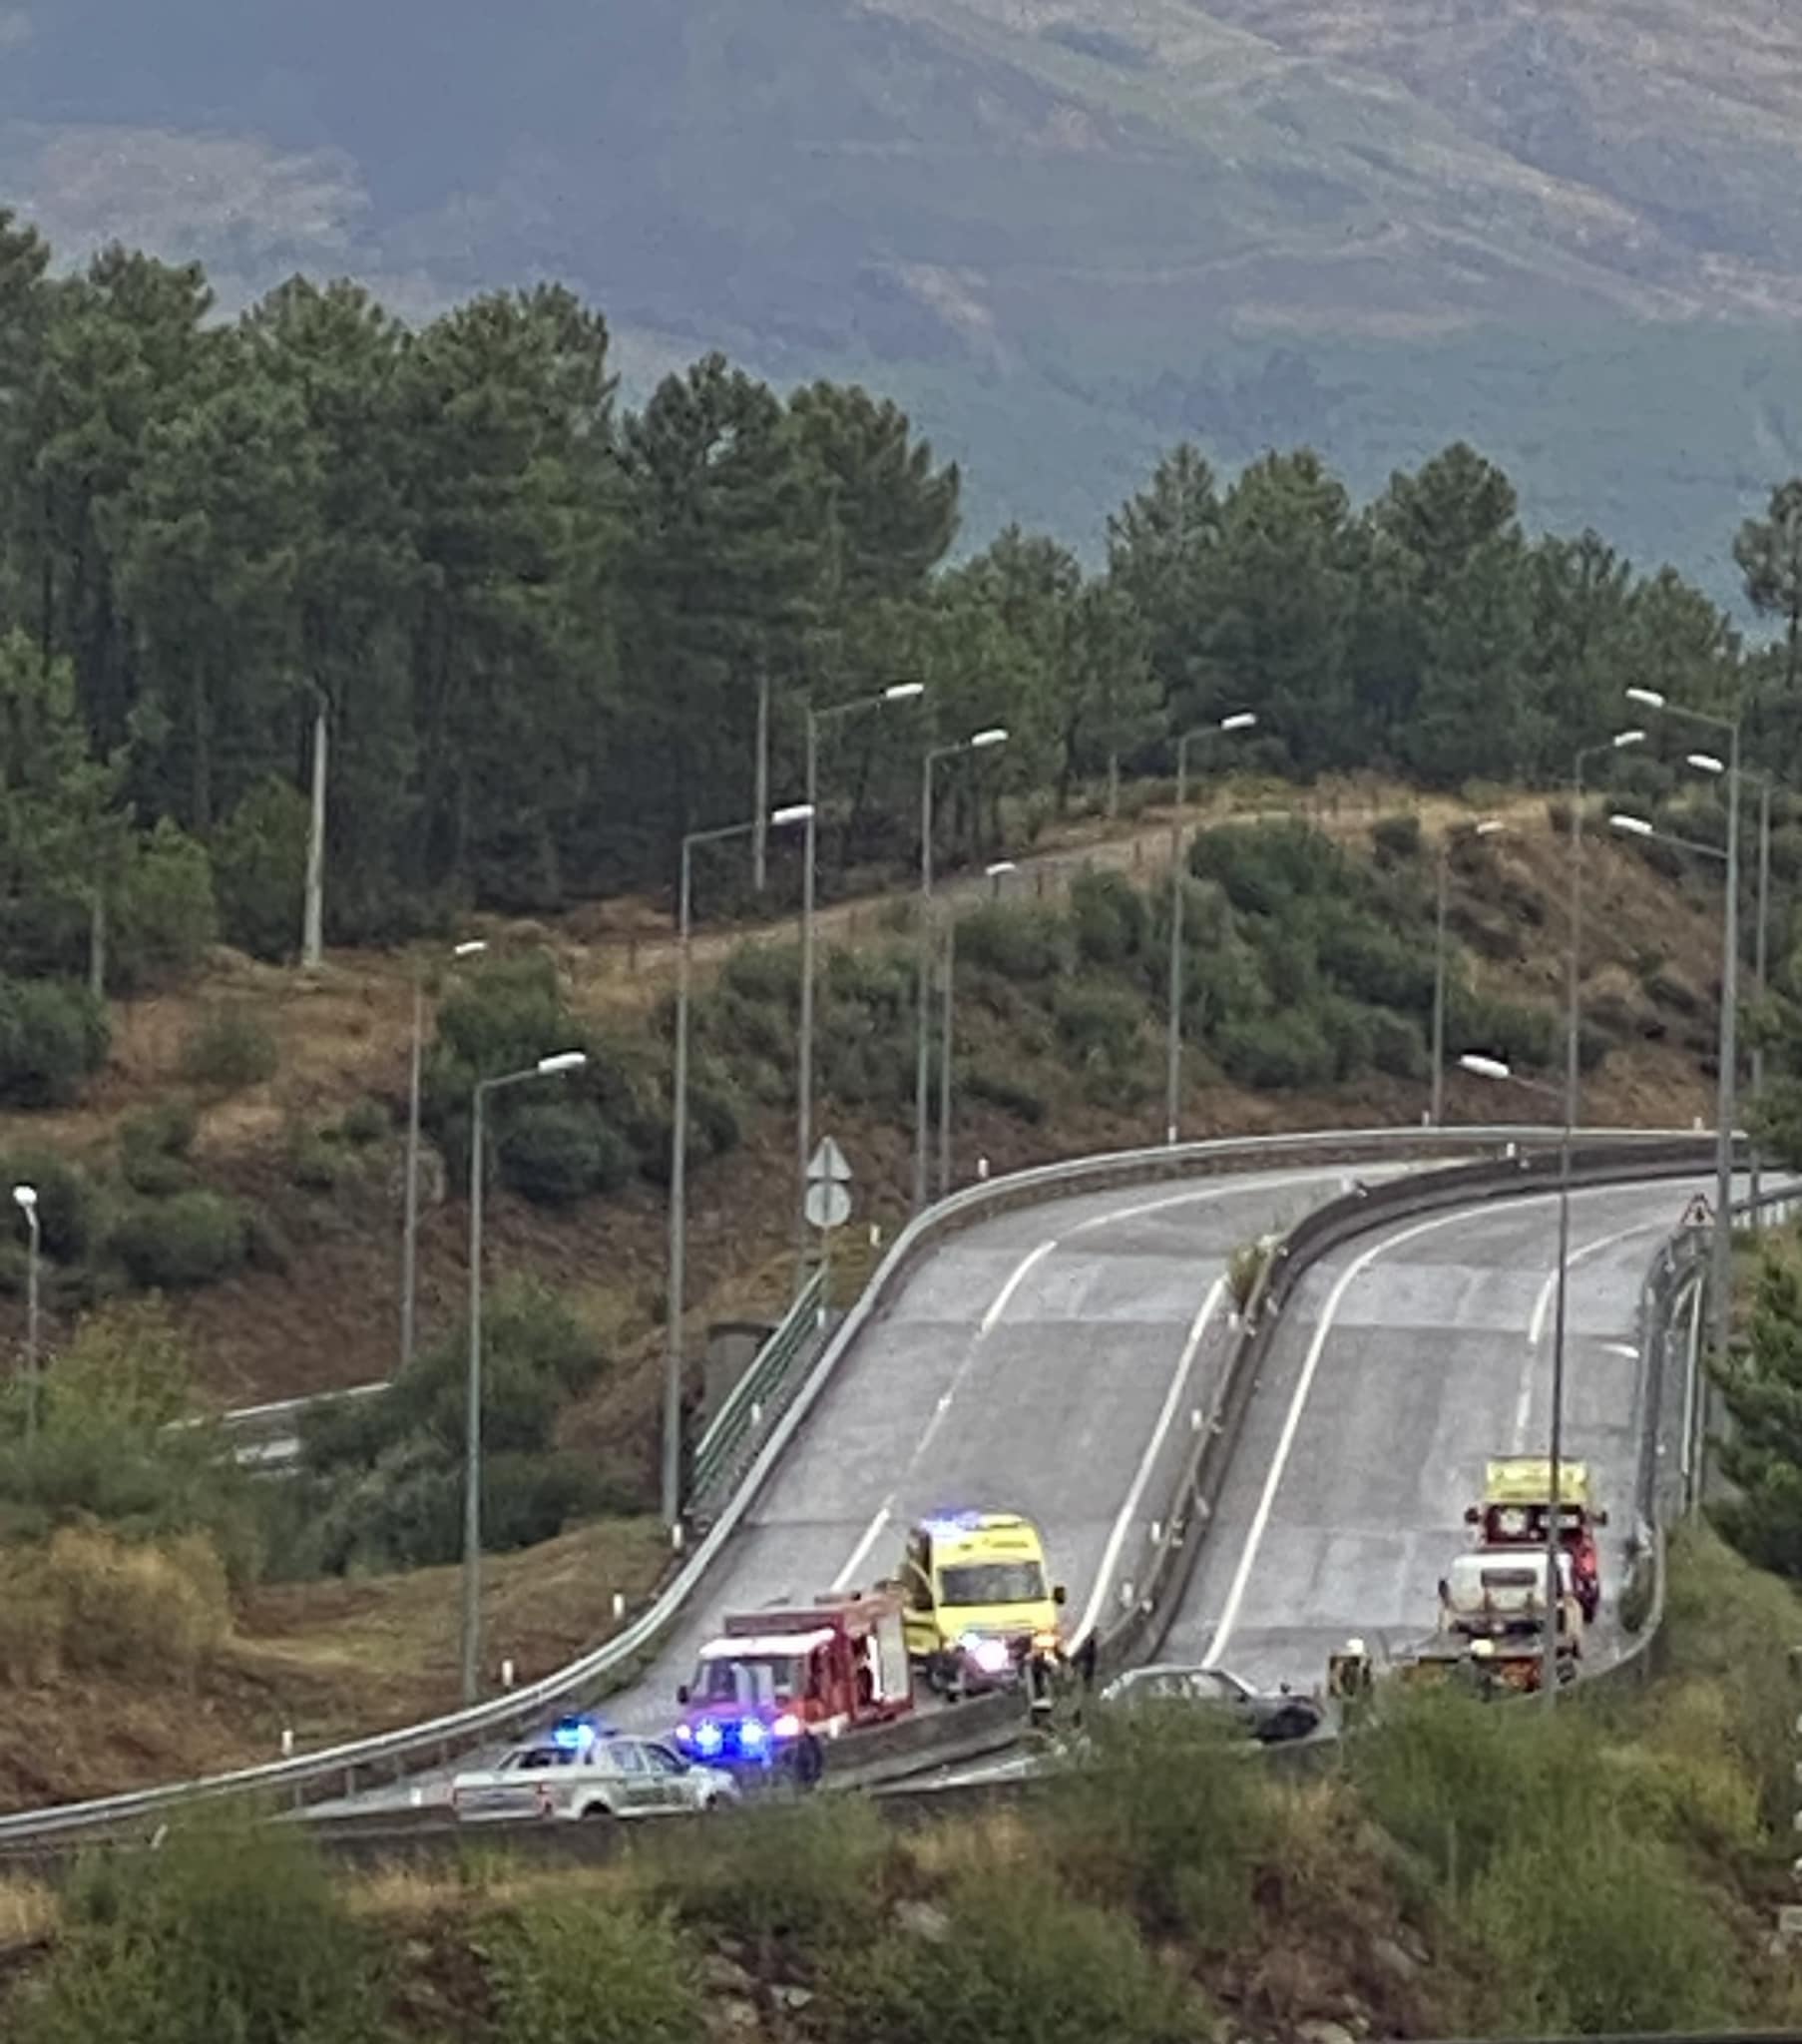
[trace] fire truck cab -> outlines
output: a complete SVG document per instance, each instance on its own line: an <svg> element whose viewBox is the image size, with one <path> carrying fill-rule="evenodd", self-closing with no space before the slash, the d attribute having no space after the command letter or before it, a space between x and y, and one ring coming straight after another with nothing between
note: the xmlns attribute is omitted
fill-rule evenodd
<svg viewBox="0 0 1802 2044"><path fill-rule="evenodd" d="M1551 1496L1551 1464L1544 1458L1505 1458L1488 1462L1483 1501L1466 1508L1465 1522L1477 1529L1481 1548L1545 1548ZM1571 1558L1574 1591L1586 1624L1594 1623L1601 1597L1596 1529L1607 1524L1607 1513L1595 1507L1589 1467L1582 1461L1561 1462L1559 1474L1560 1543Z"/></svg>
<svg viewBox="0 0 1802 2044"><path fill-rule="evenodd" d="M899 1595L880 1592L822 1596L813 1604L727 1616L720 1633L700 1648L695 1674L676 1695L685 1713L674 1736L681 1752L706 1765L739 1774L781 1771L810 1786L823 1767L823 1745L851 1731L891 1721L911 1710L914 1699Z"/></svg>

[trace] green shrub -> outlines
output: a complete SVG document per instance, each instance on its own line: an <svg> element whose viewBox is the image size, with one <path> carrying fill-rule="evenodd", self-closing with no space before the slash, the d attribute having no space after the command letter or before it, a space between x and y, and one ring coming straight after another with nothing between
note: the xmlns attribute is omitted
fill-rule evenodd
<svg viewBox="0 0 1802 2044"><path fill-rule="evenodd" d="M346 1174L348 1161L337 1147L321 1132L300 1126L291 1130L287 1144L287 1174L291 1183L302 1190L325 1193L335 1190Z"/></svg>
<svg viewBox="0 0 1802 2044"><path fill-rule="evenodd" d="M212 1009L189 1035L182 1048L181 1071L188 1082L229 1092L268 1081L278 1068L278 1053L274 1037L265 1023L243 1004L226 1004Z"/></svg>
<svg viewBox="0 0 1802 2044"><path fill-rule="evenodd" d="M1263 916L1281 915L1297 898L1316 896L1363 900L1370 894L1370 881L1331 838L1301 821L1287 820L1281 822L1225 825L1198 833L1190 846L1189 870L1196 878L1217 880L1235 908Z"/></svg>
<svg viewBox="0 0 1802 2044"><path fill-rule="evenodd" d="M1149 917L1144 896L1121 873L1105 870L1080 873L1070 887L1070 908L1079 958L1091 963L1114 966L1126 964L1138 957L1145 948L1149 927Z"/></svg>
<svg viewBox="0 0 1802 2044"><path fill-rule="evenodd" d="M213 838L212 861L222 927L228 942L260 958L278 962L296 952L300 937L309 810L307 799L290 780L270 774L249 790Z"/></svg>
<svg viewBox="0 0 1802 2044"><path fill-rule="evenodd" d="M1261 1771L1246 1764L1243 1739L1191 1708L1165 1699L1094 1712L1091 1752L1064 1775L1051 1822L1058 1862L1083 1889L1102 1899L1128 1897L1147 1929L1157 1936L1185 1934L1207 1949L1226 1950L1249 1924L1256 1871L1275 1838L1275 1823Z"/></svg>
<svg viewBox="0 0 1802 2044"><path fill-rule="evenodd" d="M146 1288L191 1288L214 1282L242 1267L248 1255L248 1232L245 1210L237 1200L203 1189L155 1201L140 1201L127 1209L112 1228L109 1246L135 1283Z"/></svg>
<svg viewBox="0 0 1802 2044"><path fill-rule="evenodd" d="M83 1081L105 1063L111 1037L105 1009L82 985L55 980L22 980L0 977L0 1103L27 1108L66 1106L78 1098Z"/></svg>
<svg viewBox="0 0 1802 2044"><path fill-rule="evenodd" d="M340 1119L338 1130L344 1141L359 1149L381 1141L389 1132L390 1118L387 1110L379 1100L363 1095L352 1103Z"/></svg>
<svg viewBox="0 0 1802 2044"><path fill-rule="evenodd" d="M374 1950L369 1934L350 1913L301 1826L223 1822L216 1811L191 1831L178 1828L159 1851L121 1860L100 1858L78 1872L66 1896L66 1928L36 1989L9 2006L9 2038L16 2044L186 2044L189 2039L231 2039L236 2044L368 2044L381 2033Z"/></svg>
<svg viewBox="0 0 1802 2044"><path fill-rule="evenodd" d="M1419 856L1422 842L1422 827L1419 815L1411 812L1379 818L1371 827L1370 836L1379 860L1385 864L1396 864L1413 860Z"/></svg>
<svg viewBox="0 0 1802 2044"><path fill-rule="evenodd" d="M1568 2035L1727 2027L1736 2011L1735 1976L1739 1963L1731 1936L1715 1915L1707 1892L1666 1844L1633 1833L1596 1810L1577 1828L1509 1842L1472 1888L1468 1922L1494 1963L1492 2017L1521 2035Z"/></svg>
<svg viewBox="0 0 1802 2044"><path fill-rule="evenodd" d="M988 1063L975 1063L961 1073L959 1082L966 1096L998 1108L1030 1126L1042 1124L1048 1110L1048 1103L1042 1094L1018 1076Z"/></svg>
<svg viewBox="0 0 1802 2044"><path fill-rule="evenodd" d="M1214 1035L1214 1049L1223 1068L1236 1083L1257 1090L1296 1090L1322 1087L1332 1082L1337 1066L1336 1054L1317 1016L1288 1008L1253 1021L1228 1021Z"/></svg>
<svg viewBox="0 0 1802 2044"><path fill-rule="evenodd" d="M832 1965L825 1980L834 2036L849 2044L1186 2044L1208 2033L1202 2012L1174 1974L1158 1963L1125 1918L1073 1898L1043 1869L1009 1866L973 1869L955 1880L944 1900L950 1931L941 1939L900 1928Z"/></svg>
<svg viewBox="0 0 1802 2044"><path fill-rule="evenodd" d="M705 1826L705 1835L659 1835L645 1856L654 1893L674 1906L681 1921L750 1943L762 1968L777 1945L793 1945L816 1957L861 1949L875 1933L881 1918L881 1875L889 1847L887 1830L870 1803L858 1797L832 1797L770 1807L754 1821Z"/></svg>
<svg viewBox="0 0 1802 2044"><path fill-rule="evenodd" d="M1105 981L1080 979L1060 981L1053 998L1053 1009L1061 1039L1080 1058L1099 1056L1110 1060L1136 1047L1146 1019L1143 1001L1128 989Z"/></svg>
<svg viewBox="0 0 1802 2044"><path fill-rule="evenodd" d="M1598 1805L1593 1729L1576 1713L1559 1713L1549 1725L1545 1714L1498 1709L1461 1694L1428 1691L1399 1697L1350 1749L1354 1778L1374 1818L1455 1897L1461 1897L1505 1852L1524 1840L1571 1838Z"/></svg>
<svg viewBox="0 0 1802 2044"><path fill-rule="evenodd" d="M719 973L719 984L754 1005L774 1007L797 1014L799 998L799 948L791 943L748 942L735 947L722 962Z"/></svg>
<svg viewBox="0 0 1802 2044"><path fill-rule="evenodd" d="M94 1226L94 1195L90 1183L78 1170L53 1153L36 1146L27 1146L0 1158L0 1195L11 1208L10 1188L23 1184L32 1186L38 1194L38 1216L41 1244L46 1255L62 1263L78 1263L90 1249ZM19 1224L15 1209L7 1221L9 1230Z"/></svg>
<svg viewBox="0 0 1802 2044"><path fill-rule="evenodd" d="M120 982L129 987L164 985L194 974L219 936L220 924L212 866L205 846L164 816L149 837L140 841L120 887L109 930L109 963Z"/></svg>
<svg viewBox="0 0 1802 2044"><path fill-rule="evenodd" d="M1333 1076L1340 1082L1348 1081L1368 1071L1373 1063L1375 1038L1374 1018L1385 1011L1365 1007L1354 1001L1330 996L1320 1004L1320 1026L1333 1054Z"/></svg>
<svg viewBox="0 0 1802 2044"><path fill-rule="evenodd" d="M198 1134L200 1117L196 1103L187 1096L169 1095L151 1106L132 1111L120 1124L121 1152L187 1158Z"/></svg>
<svg viewBox="0 0 1802 2044"><path fill-rule="evenodd" d="M1429 1074L1430 1054L1420 1026L1411 1018L1378 1008L1369 1012L1370 1059L1376 1070L1388 1076L1409 1080L1420 1080Z"/></svg>
<svg viewBox="0 0 1802 2044"><path fill-rule="evenodd" d="M1413 1013L1425 1013L1432 1002L1436 970L1432 946L1408 939L1371 918L1347 911L1324 918L1316 939L1316 954L1321 970L1352 997L1371 1005Z"/></svg>
<svg viewBox="0 0 1802 2044"><path fill-rule="evenodd" d="M592 1102L542 1101L523 1105L510 1117L499 1146L502 1172L507 1183L529 1201L546 1206L571 1205L591 1193L615 1191L631 1178L634 1160L626 1140L606 1123Z"/></svg>
<svg viewBox="0 0 1802 2044"><path fill-rule="evenodd" d="M667 1916L646 1914L611 1897L596 1899L571 1895L538 1902L475 1928L472 1943L485 1959L495 2005L494 2021L486 2033L496 2044L690 2044L704 2029L696 1963Z"/></svg>
<svg viewBox="0 0 1802 2044"><path fill-rule="evenodd" d="M959 963L990 970L1016 983L1037 983L1052 979L1067 968L1070 958L1069 932L1065 921L1051 908L1021 903L987 902L965 912L958 921L957 948Z"/></svg>

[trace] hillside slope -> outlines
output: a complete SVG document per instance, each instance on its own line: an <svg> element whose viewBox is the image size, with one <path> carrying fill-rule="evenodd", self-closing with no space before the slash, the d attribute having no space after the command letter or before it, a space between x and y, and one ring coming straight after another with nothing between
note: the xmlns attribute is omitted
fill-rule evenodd
<svg viewBox="0 0 1802 2044"><path fill-rule="evenodd" d="M1798 20L1754 1L1647 0L1630 10L1454 0L771 0L751 17L718 1L610 14L547 0L496 13L459 0L439 10L433 35L334 0L304 11L189 0L121 25L103 0L64 0L10 11L0 88L0 195L23 201L66 249L109 235L207 258L229 301L298 266L363 272L408 308L546 271L569 275L619 326L632 380L715 342L783 381L834 369L894 388L944 448L972 459L976 528L1004 512L1087 539L1164 441L1186 431L1232 462L1274 440L1313 439L1360 489L1462 433L1516 468L1535 518L1606 526L1640 554L1669 554L1723 588L1726 530L1776 471L1802 464L1802 428L1785 388L1802 288L1802 234L1789 203L1802 157Z"/></svg>

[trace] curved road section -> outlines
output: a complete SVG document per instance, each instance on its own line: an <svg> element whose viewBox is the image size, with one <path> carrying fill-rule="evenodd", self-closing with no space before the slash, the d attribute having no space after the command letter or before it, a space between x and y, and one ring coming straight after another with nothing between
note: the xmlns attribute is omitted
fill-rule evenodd
<svg viewBox="0 0 1802 2044"><path fill-rule="evenodd" d="M679 1714L674 1693L724 1614L866 1585L895 1570L908 1524L935 1509L1017 1508L1040 1522L1073 1629L1103 1623L1145 1555L1150 1522L1164 1512L1186 1433L1213 1404L1230 1343L1227 1266L1234 1251L1350 1190L1346 1169L1294 1168L1059 1199L1015 1210L958 1233L908 1273L888 1306L844 1357L801 1433L640 1684L603 1706L610 1722L637 1729L668 1729ZM316 1816L437 1799L448 1778L436 1773L311 1808ZM1412 1167L1359 1167L1366 1182Z"/></svg>
<svg viewBox="0 0 1802 2044"><path fill-rule="evenodd" d="M1194 1575L1158 1659L1223 1666L1260 1685L1319 1685L1329 1653L1356 1632L1377 1652L1401 1650L1434 1629L1437 1585L1449 1558L1469 1543L1463 1509L1479 1497L1488 1457L1544 1453L1549 1438L1557 1236L1557 1197L1540 1195L1414 1220L1357 1240L1314 1267L1290 1302L1271 1348ZM1647 1266L1702 1183L1666 1182L1579 1191L1573 1196L1564 1438L1567 1457L1588 1461L1611 1525L1603 1538L1604 1609L1588 1655L1608 1659L1619 1643L1610 1618L1632 1515L1640 1413L1636 1310Z"/></svg>

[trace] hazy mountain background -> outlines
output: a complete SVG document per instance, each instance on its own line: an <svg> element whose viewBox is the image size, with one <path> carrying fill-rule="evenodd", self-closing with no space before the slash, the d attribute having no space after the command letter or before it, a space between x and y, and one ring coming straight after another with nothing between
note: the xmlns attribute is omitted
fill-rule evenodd
<svg viewBox="0 0 1802 2044"><path fill-rule="evenodd" d="M0 0L0 197L25 209L68 256L109 237L206 261L229 306L294 270L358 273L414 315L475 289L555 273L582 288L614 323L629 391L713 344L782 385L819 373L860 377L903 400L942 450L967 461L970 538L1013 516L1093 550L1105 515L1181 434L1230 466L1271 444L1310 440L1361 490L1464 435L1512 471L1535 523L1597 527L1645 564L1667 556L1725 597L1732 528L1802 456L1802 8L1754 0Z"/></svg>

